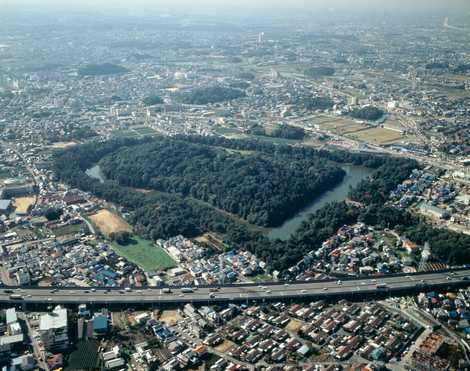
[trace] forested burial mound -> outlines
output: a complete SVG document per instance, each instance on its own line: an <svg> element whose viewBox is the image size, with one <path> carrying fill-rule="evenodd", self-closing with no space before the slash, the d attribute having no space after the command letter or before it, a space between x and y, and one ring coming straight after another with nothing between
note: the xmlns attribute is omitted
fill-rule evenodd
<svg viewBox="0 0 470 371"><path fill-rule="evenodd" d="M222 147L191 143L186 141L168 138L160 138L155 141L135 147L124 147L102 158L99 163L101 169L105 176L123 186L141 189L148 189L182 196L198 200L235 215L255 225L266 227L277 226L311 201L340 182L345 174L341 168L324 159L318 157L283 154L276 154L269 155L255 151L250 153L226 149Z"/></svg>

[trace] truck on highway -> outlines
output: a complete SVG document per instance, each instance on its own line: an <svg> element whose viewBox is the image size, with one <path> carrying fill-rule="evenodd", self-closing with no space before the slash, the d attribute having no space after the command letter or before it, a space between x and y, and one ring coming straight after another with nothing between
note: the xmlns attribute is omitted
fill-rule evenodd
<svg viewBox="0 0 470 371"><path fill-rule="evenodd" d="M8 297L12 300L23 300L23 296L20 294L12 294Z"/></svg>
<svg viewBox="0 0 470 371"><path fill-rule="evenodd" d="M160 291L162 292L160 293L169 294L172 292L170 288L168 287L164 288Z"/></svg>
<svg viewBox="0 0 470 371"><path fill-rule="evenodd" d="M389 286L385 283L378 283L377 285L376 283L376 288L379 289L387 289L388 287Z"/></svg>
<svg viewBox="0 0 470 371"><path fill-rule="evenodd" d="M188 287L183 287L182 289L181 287L181 292L184 293L193 293L193 289Z"/></svg>

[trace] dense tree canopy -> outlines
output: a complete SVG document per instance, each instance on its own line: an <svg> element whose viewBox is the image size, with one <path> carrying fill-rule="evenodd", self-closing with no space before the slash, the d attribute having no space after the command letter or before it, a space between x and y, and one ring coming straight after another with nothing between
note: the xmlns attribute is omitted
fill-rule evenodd
<svg viewBox="0 0 470 371"><path fill-rule="evenodd" d="M304 73L306 76L315 78L327 76L333 76L335 73L335 69L332 67L310 67L305 70Z"/></svg>
<svg viewBox="0 0 470 371"><path fill-rule="evenodd" d="M181 102L185 104L204 105L206 104L222 102L236 99L241 98L247 96L243 90L225 87L217 86L212 87L202 88L195 89L192 91L182 95L180 98Z"/></svg>
<svg viewBox="0 0 470 371"><path fill-rule="evenodd" d="M326 97L313 97L309 99L307 99L303 102L306 109L311 110L325 110L329 109L333 107L334 103L330 98Z"/></svg>
<svg viewBox="0 0 470 371"><path fill-rule="evenodd" d="M152 95L145 97L143 100L143 104L146 106L151 106L164 103L164 101L160 96L156 95Z"/></svg>
<svg viewBox="0 0 470 371"><path fill-rule="evenodd" d="M103 158L100 162L102 172L110 179L116 180L119 184L131 187L152 189L163 192L180 194L184 197L191 197L237 215L251 223L263 226L276 226L295 213L307 203L342 180L345 171L321 159L281 154L268 156L256 153L250 154L240 153L202 144L197 145L186 141L167 138L162 138L154 142L135 147L125 148Z"/></svg>
<svg viewBox="0 0 470 371"><path fill-rule="evenodd" d="M91 64L80 67L78 71L79 75L84 76L95 76L106 75L121 74L129 72L129 70L122 66L109 63L105 63L103 64Z"/></svg>
<svg viewBox="0 0 470 371"><path fill-rule="evenodd" d="M298 140L302 140L305 136L305 130L302 128L289 125L275 125L271 131L267 131L263 126L259 125L255 125L247 130L247 133L254 135L263 136L267 136L277 138L289 139Z"/></svg>
<svg viewBox="0 0 470 371"><path fill-rule="evenodd" d="M288 139L292 139L301 140L305 137L305 130L302 128L289 125L275 125L271 133L272 137Z"/></svg>
<svg viewBox="0 0 470 371"><path fill-rule="evenodd" d="M354 110L349 114L353 117L357 119L373 121L377 120L381 118L382 118L385 113L384 111L376 107L372 106L368 106Z"/></svg>

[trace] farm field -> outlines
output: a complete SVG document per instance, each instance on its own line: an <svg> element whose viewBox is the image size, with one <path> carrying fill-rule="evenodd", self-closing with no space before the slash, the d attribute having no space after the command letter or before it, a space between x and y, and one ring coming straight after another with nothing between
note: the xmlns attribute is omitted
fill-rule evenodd
<svg viewBox="0 0 470 371"><path fill-rule="evenodd" d="M163 270L175 267L177 265L172 258L167 254L165 250L155 245L151 241L145 240L137 236L133 236L132 239L135 242L124 246L113 241L112 245L117 254L123 257L142 268L144 271L154 271Z"/></svg>
<svg viewBox="0 0 470 371"><path fill-rule="evenodd" d="M131 226L123 219L119 216L106 209L104 209L89 217L93 224L107 237L112 233L123 231L127 231L131 232L132 230Z"/></svg>
<svg viewBox="0 0 470 371"><path fill-rule="evenodd" d="M403 139L403 135L400 132L383 128L377 127L353 133L348 134L347 136L353 139L356 139L362 141L380 145L390 144L394 143Z"/></svg>
<svg viewBox="0 0 470 371"><path fill-rule="evenodd" d="M33 205L35 202L36 198L34 197L20 197L15 199L14 204L17 213L27 214L29 207Z"/></svg>

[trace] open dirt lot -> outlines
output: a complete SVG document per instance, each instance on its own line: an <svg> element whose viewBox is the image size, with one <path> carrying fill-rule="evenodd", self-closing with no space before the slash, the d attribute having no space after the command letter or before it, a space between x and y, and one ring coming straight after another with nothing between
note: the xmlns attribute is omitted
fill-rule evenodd
<svg viewBox="0 0 470 371"><path fill-rule="evenodd" d="M296 332L297 333L302 326L302 324L300 321L296 320L292 320L287 324L286 329L288 331Z"/></svg>
<svg viewBox="0 0 470 371"><path fill-rule="evenodd" d="M226 353L229 350L234 347L235 344L232 342L228 340L224 340L224 342L218 346L214 348L217 351L222 353Z"/></svg>
<svg viewBox="0 0 470 371"><path fill-rule="evenodd" d="M14 203L16 211L16 212L21 213L27 213L30 206L33 205L36 199L35 197L20 197L15 199Z"/></svg>
<svg viewBox="0 0 470 371"><path fill-rule="evenodd" d="M174 326L178 321L182 320L182 318L178 313L176 310L166 310L161 313L159 320L169 326Z"/></svg>
<svg viewBox="0 0 470 371"><path fill-rule="evenodd" d="M132 230L129 224L119 216L115 214L108 210L103 209L95 214L90 216L91 221L93 222L104 235L109 237L110 234L114 232L127 231L131 232Z"/></svg>

